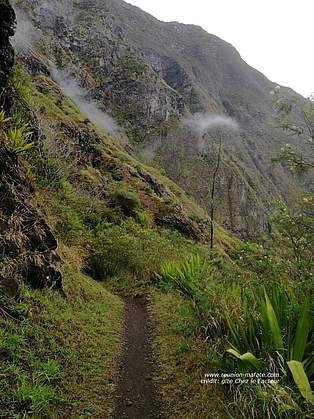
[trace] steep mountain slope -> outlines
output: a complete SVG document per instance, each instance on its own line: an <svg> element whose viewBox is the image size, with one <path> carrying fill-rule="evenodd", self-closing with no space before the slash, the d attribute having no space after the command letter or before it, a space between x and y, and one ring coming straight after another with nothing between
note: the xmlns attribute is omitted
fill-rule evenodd
<svg viewBox="0 0 314 419"><path fill-rule="evenodd" d="M274 86L266 77L246 64L231 45L195 26L161 22L140 10L120 0L92 1L71 1L64 5L59 0L47 1L16 1L23 26L17 41L24 50L31 47L38 57L23 59L31 71L50 72L53 67L71 75L85 90L89 97L97 100L99 107L115 117L127 134L132 144L141 154L143 158L164 167L168 175L192 194L205 208L209 208L209 189L217 150L214 144L218 134L213 128L219 128L223 139L223 165L220 172L216 204L219 209L219 221L242 236L251 237L257 229L266 228L265 215L274 197L280 196L288 199L297 189L294 181L281 169L272 167L271 158L285 142L284 136L274 126L270 92ZM207 121L208 115L218 114L235 120L239 128L230 132L223 123L216 124L206 123L201 130L193 124L182 124L182 119L197 112ZM287 89L289 96L294 93Z"/></svg>
<svg viewBox="0 0 314 419"><path fill-rule="evenodd" d="M61 287L61 276L58 271L59 259L56 253L57 243L48 225L31 203L32 195L32 188L27 178L19 166L17 155L4 147L4 140L6 136L1 120L0 125L0 228L1 232L0 245L0 292L15 296L18 292L18 284L21 278L35 287L54 286ZM9 42L9 36L12 36L15 18L13 10L7 1L2 1L0 5L1 11L0 18L1 22L0 39L0 98L2 107L8 109L12 98L7 84L12 72L13 62L13 50Z"/></svg>

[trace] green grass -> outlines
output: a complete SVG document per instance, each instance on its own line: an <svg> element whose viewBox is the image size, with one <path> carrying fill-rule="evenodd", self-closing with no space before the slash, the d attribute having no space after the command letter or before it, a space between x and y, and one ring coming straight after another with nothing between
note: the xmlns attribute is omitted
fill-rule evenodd
<svg viewBox="0 0 314 419"><path fill-rule="evenodd" d="M117 360L120 345L123 310L123 304L119 298L109 293L99 284L66 266L64 273L64 281L65 297L56 292L47 290L33 291L24 287L21 298L25 312L16 322L9 318L1 320L0 351L0 364L1 368L0 383L0 417L68 418L107 417L112 410L113 383L115 379Z"/></svg>
<svg viewBox="0 0 314 419"><path fill-rule="evenodd" d="M196 418L210 419L214 418L218 419L231 417L225 409L227 402L220 386L201 384L204 374L217 371L217 366L203 339L198 338L193 335L196 321L193 308L189 302L177 293L173 292L166 294L155 290L151 292L149 308L155 323L155 332L154 343L158 358L159 365L157 381L161 392L167 415L170 419L187 418L191 419Z"/></svg>

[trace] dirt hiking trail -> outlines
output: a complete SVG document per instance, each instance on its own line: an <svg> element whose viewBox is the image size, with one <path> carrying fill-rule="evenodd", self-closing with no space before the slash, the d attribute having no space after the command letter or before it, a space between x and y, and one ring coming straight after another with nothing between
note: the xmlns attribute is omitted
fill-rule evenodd
<svg viewBox="0 0 314 419"><path fill-rule="evenodd" d="M160 399L153 381L154 363L152 347L150 340L150 321L146 306L143 300L139 299L127 299L125 308L124 340L120 358L120 364L116 394L115 409L113 419L149 419L164 418L161 405Z"/></svg>

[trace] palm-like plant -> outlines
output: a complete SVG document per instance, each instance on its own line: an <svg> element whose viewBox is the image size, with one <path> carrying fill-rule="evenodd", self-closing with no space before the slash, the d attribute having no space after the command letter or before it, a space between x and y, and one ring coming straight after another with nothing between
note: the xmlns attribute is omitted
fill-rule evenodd
<svg viewBox="0 0 314 419"><path fill-rule="evenodd" d="M256 319L250 314L247 316L245 324L227 317L230 341L232 347L226 351L236 362L240 371L263 371L268 356L274 354L280 364L284 358L295 384L304 398L309 402L314 404L314 396L311 389L310 381L314 376L314 340L310 332L310 326L309 307L307 302L299 313L299 317L295 329L293 323L287 319L287 304L288 300L287 295L277 286L271 299L264 289L264 294L260 299L260 316Z"/></svg>
<svg viewBox="0 0 314 419"><path fill-rule="evenodd" d="M158 273L154 274L159 281L160 287L168 289L173 286L179 290L179 291L193 300L197 300L200 289L201 290L202 286L201 282L204 275L209 269L208 265L205 260L198 255L193 255L181 262L168 262L162 265Z"/></svg>
<svg viewBox="0 0 314 419"><path fill-rule="evenodd" d="M33 142L29 142L29 140L32 135L32 131L29 130L28 125L24 125L20 127L14 127L12 128L5 134L8 146L11 152L16 153L14 154L19 154L28 150L32 148L34 144Z"/></svg>

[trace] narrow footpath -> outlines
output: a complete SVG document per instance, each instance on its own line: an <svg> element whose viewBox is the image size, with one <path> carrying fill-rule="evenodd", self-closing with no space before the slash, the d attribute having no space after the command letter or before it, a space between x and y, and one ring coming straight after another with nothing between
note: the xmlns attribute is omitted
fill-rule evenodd
<svg viewBox="0 0 314 419"><path fill-rule="evenodd" d="M134 299L127 299L125 311L124 340L122 351L120 357L120 364L116 395L114 419L151 419L164 418L156 387L153 381L154 364L152 346L150 340L150 326L149 317L146 306L142 300Z"/></svg>

